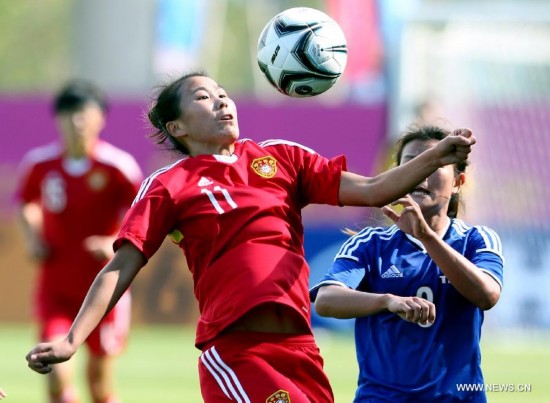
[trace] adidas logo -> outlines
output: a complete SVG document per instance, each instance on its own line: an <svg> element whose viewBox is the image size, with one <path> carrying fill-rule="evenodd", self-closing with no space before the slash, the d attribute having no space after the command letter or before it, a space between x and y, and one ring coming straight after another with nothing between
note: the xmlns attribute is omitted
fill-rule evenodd
<svg viewBox="0 0 550 403"><path fill-rule="evenodd" d="M210 180L205 177L201 177L198 183L198 186L201 187L207 186L213 184L213 181Z"/></svg>
<svg viewBox="0 0 550 403"><path fill-rule="evenodd" d="M395 265L391 265L381 276L383 278L399 278L403 277L403 275L398 269Z"/></svg>

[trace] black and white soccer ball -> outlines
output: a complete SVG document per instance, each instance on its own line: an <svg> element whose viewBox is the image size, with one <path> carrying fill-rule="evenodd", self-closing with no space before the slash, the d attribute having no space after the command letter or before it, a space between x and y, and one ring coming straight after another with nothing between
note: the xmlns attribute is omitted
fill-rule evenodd
<svg viewBox="0 0 550 403"><path fill-rule="evenodd" d="M261 32L258 42L257 58L260 69L269 82L280 92L291 97L311 97L325 92L335 84L342 74L345 68L347 60L347 48L345 36L340 26L329 16L318 10L305 7L298 7L288 9L278 14L269 21Z"/></svg>

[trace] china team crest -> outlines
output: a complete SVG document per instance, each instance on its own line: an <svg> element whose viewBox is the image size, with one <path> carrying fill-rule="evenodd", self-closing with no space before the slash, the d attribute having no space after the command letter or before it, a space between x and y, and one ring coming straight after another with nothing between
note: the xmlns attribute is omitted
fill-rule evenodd
<svg viewBox="0 0 550 403"><path fill-rule="evenodd" d="M259 175L265 178L272 178L276 174L277 170L277 161L273 157L269 156L259 158L252 160L251 168Z"/></svg>
<svg viewBox="0 0 550 403"><path fill-rule="evenodd" d="M278 391L274 393L266 399L266 403L291 403L290 397L288 392L283 390L278 390Z"/></svg>
<svg viewBox="0 0 550 403"><path fill-rule="evenodd" d="M107 175L104 171L100 170L94 170L89 174L87 178L88 184L90 188L96 191L100 191L104 189L107 184L108 179Z"/></svg>

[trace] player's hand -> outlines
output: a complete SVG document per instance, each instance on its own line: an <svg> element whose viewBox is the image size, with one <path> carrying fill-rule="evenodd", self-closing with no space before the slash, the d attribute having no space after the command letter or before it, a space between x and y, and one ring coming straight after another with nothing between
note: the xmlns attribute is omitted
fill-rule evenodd
<svg viewBox="0 0 550 403"><path fill-rule="evenodd" d="M115 237L111 236L103 236L95 235L87 237L84 241L84 248L98 260L103 261L114 257L113 244Z"/></svg>
<svg viewBox="0 0 550 403"><path fill-rule="evenodd" d="M421 297L401 297L392 295L387 308L391 312L396 314L402 319L407 321L424 325L434 323L436 315L436 309L434 304Z"/></svg>
<svg viewBox="0 0 550 403"><path fill-rule="evenodd" d="M49 248L40 238L36 237L31 237L27 243L27 247L29 255L34 259L38 261L45 260L49 256L50 252Z"/></svg>
<svg viewBox="0 0 550 403"><path fill-rule="evenodd" d="M2 389L0 387L0 400L7 396L6 392Z"/></svg>
<svg viewBox="0 0 550 403"><path fill-rule="evenodd" d="M48 373L52 371L52 365L55 364L67 361L73 356L76 351L76 348L66 340L50 343L40 343L35 347L25 356L28 363L28 367L37 372L43 374Z"/></svg>
<svg viewBox="0 0 550 403"><path fill-rule="evenodd" d="M476 139L470 129L462 128L453 131L452 135L445 138L438 143L435 147L435 152L437 152L439 161L441 166L462 162L467 160L468 156L472 149L472 146L476 143Z"/></svg>
<svg viewBox="0 0 550 403"><path fill-rule="evenodd" d="M434 233L425 220L418 204L414 201L410 195L406 195L406 196L397 200L390 205L393 206L399 205L404 206L400 214L387 205L381 208L382 212L389 218L404 232L420 240L428 236L433 236Z"/></svg>

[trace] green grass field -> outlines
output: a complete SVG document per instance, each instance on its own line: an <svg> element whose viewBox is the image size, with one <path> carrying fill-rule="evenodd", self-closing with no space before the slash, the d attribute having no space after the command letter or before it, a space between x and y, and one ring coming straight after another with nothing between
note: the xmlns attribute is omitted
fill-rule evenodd
<svg viewBox="0 0 550 403"><path fill-rule="evenodd" d="M193 403L202 401L198 387L197 366L198 350L193 348L194 329L174 326L134 327L127 352L120 358L117 368L117 385L123 402L130 403L154 402L169 403ZM526 341L512 343L494 335L486 336L483 351L484 372L487 384L496 385L512 384L517 388L521 384L529 384L532 392L488 392L489 402L550 402L550 340ZM8 394L5 403L43 403L44 378L28 369L24 357L27 352L34 344L34 328L30 326L0 324L0 385ZM326 370L333 385L337 402L352 402L357 370L353 339L351 335L340 335L322 332L317 337L326 365ZM78 373L80 391L84 392L82 365L85 352L81 350L75 357ZM84 396L83 403L89 402Z"/></svg>

